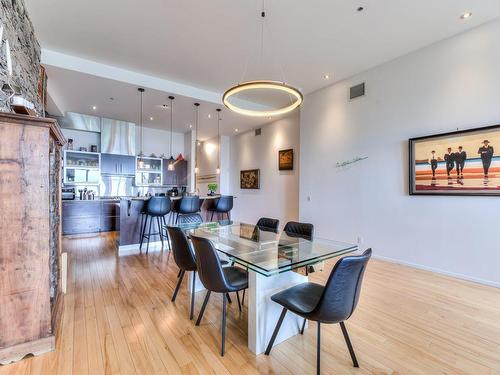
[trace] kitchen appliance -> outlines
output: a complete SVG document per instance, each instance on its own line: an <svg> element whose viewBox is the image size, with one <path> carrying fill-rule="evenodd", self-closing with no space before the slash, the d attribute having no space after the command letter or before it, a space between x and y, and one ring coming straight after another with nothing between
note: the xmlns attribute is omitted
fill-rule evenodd
<svg viewBox="0 0 500 375"><path fill-rule="evenodd" d="M124 155L134 155L135 157L136 152L135 129L135 123L103 118L101 120L101 152L104 153Z"/></svg>
<svg viewBox="0 0 500 375"><path fill-rule="evenodd" d="M75 200L76 197L75 188L73 187L69 188L62 188L62 196L61 194L62 200Z"/></svg>

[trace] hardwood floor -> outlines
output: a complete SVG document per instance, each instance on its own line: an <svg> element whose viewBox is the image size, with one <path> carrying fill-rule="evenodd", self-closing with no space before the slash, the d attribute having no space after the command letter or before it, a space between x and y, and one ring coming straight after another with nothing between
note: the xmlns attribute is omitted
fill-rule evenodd
<svg viewBox="0 0 500 375"><path fill-rule="evenodd" d="M116 258L116 234L103 234L94 236L65 237L62 245L69 254L70 261L67 294L55 352L31 358L0 368L0 375L11 374L168 374L172 373L201 374L215 373L220 374L315 374L316 336L315 324L311 324L303 337L299 335L275 347L270 356L254 356L246 347L246 308L241 315L235 301L229 306L225 358L219 356L221 299L218 295L211 298L200 328L187 318L189 306L186 285L182 287L176 302L170 301L175 285L178 270L167 251ZM358 308L347 324L360 365L360 369L354 369L338 325L322 325L322 371L327 374L500 374L500 289L483 286L377 260L370 260ZM313 281L324 283L335 260L327 262L325 270L311 275ZM204 292L196 294L196 315L200 309Z"/></svg>

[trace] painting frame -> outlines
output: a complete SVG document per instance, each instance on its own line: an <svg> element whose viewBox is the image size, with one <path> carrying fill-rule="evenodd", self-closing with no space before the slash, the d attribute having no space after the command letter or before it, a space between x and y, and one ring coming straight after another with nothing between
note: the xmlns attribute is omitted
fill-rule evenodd
<svg viewBox="0 0 500 375"><path fill-rule="evenodd" d="M294 148L290 149L279 150L278 155L278 163L279 171L286 171L293 170L294 168Z"/></svg>
<svg viewBox="0 0 500 375"><path fill-rule="evenodd" d="M431 188L417 184L420 170L418 170L419 164L424 164L416 156L416 145L422 142L449 140L456 143L456 139L470 139L472 135L478 138L475 142L478 148L478 152L472 150L473 157L469 158L469 152L467 152L466 162L475 162L480 167L484 167L483 157L479 155L479 151L485 147L484 141L493 133L500 141L500 124L479 127L412 138L408 139L408 162L409 166L408 175L408 191L410 196L484 196L489 197L496 196L500 196L500 184L498 180L500 177L500 155L497 154L500 149L500 142L490 141L491 151L490 162L488 165L489 170L477 171L481 168L475 168L476 174L471 179L477 180L474 185L457 188ZM456 178L458 182L458 165L446 176L447 181L451 180L452 185ZM466 174L464 179L464 172L467 168L462 165L461 178L464 182L469 180ZM438 158L439 164L449 163L442 159ZM495 145L498 149L493 151ZM455 170L456 175L452 175ZM434 170L433 175L432 179L434 179ZM480 181L483 186L480 186Z"/></svg>
<svg viewBox="0 0 500 375"><path fill-rule="evenodd" d="M247 170L241 170L240 173L240 189L251 190L256 190L260 189L260 169L251 169Z"/></svg>

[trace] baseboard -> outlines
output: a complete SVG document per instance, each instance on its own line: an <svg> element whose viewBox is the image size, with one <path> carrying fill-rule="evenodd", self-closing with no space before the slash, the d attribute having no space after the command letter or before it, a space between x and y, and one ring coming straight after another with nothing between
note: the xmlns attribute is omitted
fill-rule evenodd
<svg viewBox="0 0 500 375"><path fill-rule="evenodd" d="M466 275L461 274L447 271L437 268L430 267L415 263L405 261L373 254L373 258L397 264L399 264L419 269L436 273L447 276L452 277L463 280L478 283L484 285L500 288L500 283L473 277Z"/></svg>
<svg viewBox="0 0 500 375"><path fill-rule="evenodd" d="M51 336L44 338L16 345L6 348L0 349L0 365L6 365L11 363L16 362L31 354L36 356L55 350L55 336L51 335Z"/></svg>
<svg viewBox="0 0 500 375"><path fill-rule="evenodd" d="M132 244L128 245L124 245L118 246L118 255L121 256L137 254L141 253L140 249L139 248L140 244ZM153 251L160 251L162 250L162 244L161 240L156 242L150 242L148 252ZM145 253L146 251L147 243L144 243L142 247L142 252ZM168 245L166 243L163 247L168 249Z"/></svg>

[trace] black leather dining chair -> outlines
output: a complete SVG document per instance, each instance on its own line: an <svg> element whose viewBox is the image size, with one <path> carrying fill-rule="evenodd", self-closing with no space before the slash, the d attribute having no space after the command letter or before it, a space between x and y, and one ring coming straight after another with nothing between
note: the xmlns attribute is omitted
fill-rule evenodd
<svg viewBox="0 0 500 375"><path fill-rule="evenodd" d="M277 219L262 217L257 221L256 226L257 227L262 230L275 232L277 233L279 225L279 220Z"/></svg>
<svg viewBox="0 0 500 375"><path fill-rule="evenodd" d="M196 260L199 277L207 291L206 295L197 320L195 325L199 326L210 296L212 292L225 294L226 295L231 292L237 292L239 308L241 312L241 306L238 292L248 288L248 272L242 268L231 266L223 268L216 250L210 240L201 237L191 236L191 240L196 254ZM226 299L223 295L222 321L221 330L221 356L224 356L225 350L226 312Z"/></svg>
<svg viewBox="0 0 500 375"><path fill-rule="evenodd" d="M196 276L197 266L195 258L190 246L187 238L183 231L178 227L167 226L167 231L170 237L171 243L171 247L175 262L180 270L176 287L171 300L175 302L178 292L186 271L192 271L193 273L191 299L190 312L189 316L191 321L193 319L195 290Z"/></svg>
<svg viewBox="0 0 500 375"><path fill-rule="evenodd" d="M288 221L283 230L288 236L293 237L298 237L303 238L309 240L313 239L314 232L314 228L313 224L297 222L293 221Z"/></svg>
<svg viewBox="0 0 500 375"><path fill-rule="evenodd" d="M317 374L320 374L320 342L321 323L332 324L339 323L350 354L354 367L359 367L345 324L355 310L358 302L363 278L366 267L373 251L369 249L359 256L347 256L339 260L334 267L325 286L310 282L300 284L270 296L273 301L284 307L266 350L264 354L269 355L286 313L290 311L304 318L304 322L300 333L303 334L306 320L317 321Z"/></svg>
<svg viewBox="0 0 500 375"><path fill-rule="evenodd" d="M221 196L218 200L215 206L215 208L212 212L210 221L214 220L213 219L214 213L221 214L222 218L223 218L225 213L227 215L227 219L230 220L230 212L233 208L233 196Z"/></svg>

